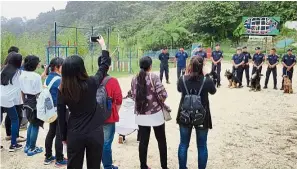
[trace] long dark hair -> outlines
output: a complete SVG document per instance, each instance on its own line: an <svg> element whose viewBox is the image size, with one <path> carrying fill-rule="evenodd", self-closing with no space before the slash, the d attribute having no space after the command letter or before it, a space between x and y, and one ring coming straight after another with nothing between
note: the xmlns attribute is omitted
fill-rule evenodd
<svg viewBox="0 0 297 169"><path fill-rule="evenodd" d="M145 112L142 112L143 107L148 103L147 96L146 76L146 72L149 70L150 70L152 64L152 60L150 57L146 56L141 58L139 63L140 67L140 71L137 77L136 95L136 110L141 114Z"/></svg>
<svg viewBox="0 0 297 169"><path fill-rule="evenodd" d="M203 72L203 58L199 56L195 56L191 58L188 69L188 72L190 76L190 79L188 80L194 81L198 81L203 75L204 77Z"/></svg>
<svg viewBox="0 0 297 169"><path fill-rule="evenodd" d="M10 52L7 57L7 64L3 69L1 73L1 85L8 85L9 83L12 84L12 80L15 75L19 70L20 66L21 68L22 59L22 55L15 52Z"/></svg>
<svg viewBox="0 0 297 169"><path fill-rule="evenodd" d="M86 80L88 79L88 75L85 68L83 59L79 56L77 55L73 55L71 56L66 58L62 66L62 80L60 88L61 90L62 95L65 99L67 101L71 101L77 103L81 98L82 93L86 92L88 88Z"/></svg>
<svg viewBox="0 0 297 169"><path fill-rule="evenodd" d="M57 70L55 69L59 69L62 65L64 61L64 59L60 57L57 57L53 58L50 62L50 63L48 67L47 68L46 73L47 75L50 71L53 72Z"/></svg>

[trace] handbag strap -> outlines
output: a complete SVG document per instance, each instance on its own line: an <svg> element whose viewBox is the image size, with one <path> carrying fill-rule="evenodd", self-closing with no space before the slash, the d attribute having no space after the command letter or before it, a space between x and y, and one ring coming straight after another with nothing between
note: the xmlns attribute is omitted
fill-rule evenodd
<svg viewBox="0 0 297 169"><path fill-rule="evenodd" d="M186 86L185 79L184 75L183 74L182 81L183 79L183 84L185 88L187 95L189 95L189 92Z"/></svg>

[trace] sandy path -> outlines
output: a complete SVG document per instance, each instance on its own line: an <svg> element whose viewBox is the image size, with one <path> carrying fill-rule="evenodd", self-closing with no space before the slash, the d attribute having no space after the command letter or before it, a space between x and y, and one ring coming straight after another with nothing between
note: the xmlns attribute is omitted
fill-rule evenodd
<svg viewBox="0 0 297 169"><path fill-rule="evenodd" d="M209 133L208 141L209 159L207 168L214 169L297 169L297 117L296 94L290 95L285 95L279 90L276 91L272 89L272 75L270 76L269 89L258 92L249 92L249 89L245 87L241 89L227 89L227 80L222 76L222 81L222 86L215 95L210 97L211 109L213 121L213 129ZM43 166L44 153L33 157L27 157L22 151L15 153L7 153L8 142L2 140L6 150L1 151L1 168L6 169L43 169L54 168L54 166ZM113 158L115 164L124 169L139 169L138 150L136 132L126 138L129 140L123 145L117 144L117 134L113 146ZM170 169L178 169L178 164L177 151L179 143L179 133L178 126L173 119L166 124L166 130L168 149L168 164ZM170 69L171 84L165 86L169 94L167 104L172 106L173 111L172 116L175 119L180 98L180 94L176 91L176 69ZM152 131L149 148L148 157L148 165L155 169L160 168L159 158L157 144L156 140ZM193 133L188 155L188 168L197 168L197 154L195 134ZM119 79L123 92L126 93L130 87L131 77ZM37 145L44 146L44 142L47 129L40 131ZM225 62L222 67L222 75L225 69L231 68L231 64ZM278 87L280 87L281 77L281 66L278 69ZM294 83L294 91L297 91L296 73ZM4 129L1 129L1 137L5 135ZM260 82L263 86L265 75ZM27 132L21 132L21 135L25 136ZM261 73L265 74L266 66ZM243 84L245 85L245 75Z"/></svg>

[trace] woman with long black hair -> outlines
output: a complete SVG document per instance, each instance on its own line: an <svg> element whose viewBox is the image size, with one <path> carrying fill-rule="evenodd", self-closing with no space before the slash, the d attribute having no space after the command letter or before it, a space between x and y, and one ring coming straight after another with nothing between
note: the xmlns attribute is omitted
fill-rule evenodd
<svg viewBox="0 0 297 169"><path fill-rule="evenodd" d="M3 110L6 111L11 121L11 144L9 148L10 153L11 152L21 149L23 146L19 144L17 144L17 138L19 127L19 120L17 111L15 106L18 105L22 104L21 92L20 81L20 69L22 61L22 55L15 52L10 52L7 57L8 58L7 63L1 72L1 107L3 107ZM2 120L2 111L1 113L1 122Z"/></svg>
<svg viewBox="0 0 297 169"><path fill-rule="evenodd" d="M177 123L179 124L180 132L180 142L178 150L179 169L187 169L187 153L191 136L192 130L195 127L196 134L196 138L198 153L198 169L205 169L207 164L208 155L207 146L207 138L208 130L212 128L212 124L210 111L209 104L208 94L215 94L216 90L215 85L212 80L209 76L204 77L203 70L204 62L202 57L196 56L191 58L190 63L187 70L188 70L187 74L179 78L178 85L178 91L182 93L182 96L180 102L177 118ZM200 98L201 96L201 103L205 110L206 114L202 126L184 125L180 119L182 109L181 106L183 102L185 97L188 93L194 95L198 95L200 90L201 88Z"/></svg>
<svg viewBox="0 0 297 169"><path fill-rule="evenodd" d="M139 147L139 153L140 165L141 169L150 169L147 165L147 153L150 135L151 127L153 127L158 144L160 155L160 160L162 169L167 169L167 147L165 131L165 123L164 116L162 110L162 105L167 97L167 93L165 89L160 80L159 76L152 73L150 73L152 66L152 59L147 56L140 59L140 71L136 77L132 81L132 96L135 101L136 123L139 127L139 136L140 140Z"/></svg>
<svg viewBox="0 0 297 169"><path fill-rule="evenodd" d="M96 92L99 86L106 75L110 64L110 60L109 53L106 49L105 43L103 37L97 39L102 49L102 54L101 59L98 59L98 64L99 68L95 76L88 76L85 68L83 59L77 55L70 56L66 58L62 66L62 79L58 95L57 108L59 125L61 132L62 140L67 146L68 161L67 166L68 169L82 169L84 160L85 150L86 152L87 164L87 168L92 169L99 169L102 158L102 152L104 139L103 132L103 127L104 121L102 109L97 103L96 98ZM66 106L68 106L70 113L68 120L66 118Z"/></svg>

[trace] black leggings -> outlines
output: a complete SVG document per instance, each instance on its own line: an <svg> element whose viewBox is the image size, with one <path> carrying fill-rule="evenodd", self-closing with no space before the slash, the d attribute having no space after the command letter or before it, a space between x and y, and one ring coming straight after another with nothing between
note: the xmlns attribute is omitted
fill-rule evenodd
<svg viewBox="0 0 297 169"><path fill-rule="evenodd" d="M18 128L17 137L19 137L19 131L21 125L22 117L23 119L22 115L23 117L22 112L22 105L16 105L15 107L18 114L19 123L18 127L20 127ZM5 119L5 123L4 121L5 125L6 133L7 136L11 136L11 121L8 115L7 115ZM2 109L1 107L1 111L2 113Z"/></svg>
<svg viewBox="0 0 297 169"><path fill-rule="evenodd" d="M139 135L140 139L139 148L139 157L140 161L141 169L148 169L147 162L147 154L149 141L150 137L151 127L147 126L139 126ZM153 127L158 144L160 156L160 160L162 169L167 169L167 147L165 131L165 122L163 125L159 126Z"/></svg>
<svg viewBox="0 0 297 169"><path fill-rule="evenodd" d="M64 159L63 152L63 146L61 138L60 131L59 129L57 120L49 124L49 130L46 137L45 142L46 155L45 153L46 158L48 158L52 157L52 146L54 138L55 138L55 147L56 159L58 162L63 160Z"/></svg>
<svg viewBox="0 0 297 169"><path fill-rule="evenodd" d="M104 138L103 131L103 127L101 126L86 134L69 131L68 130L67 139L67 150L68 160L67 169L81 169L83 168L84 158L85 150L86 152L87 166L88 169L99 169L101 168L102 154Z"/></svg>

